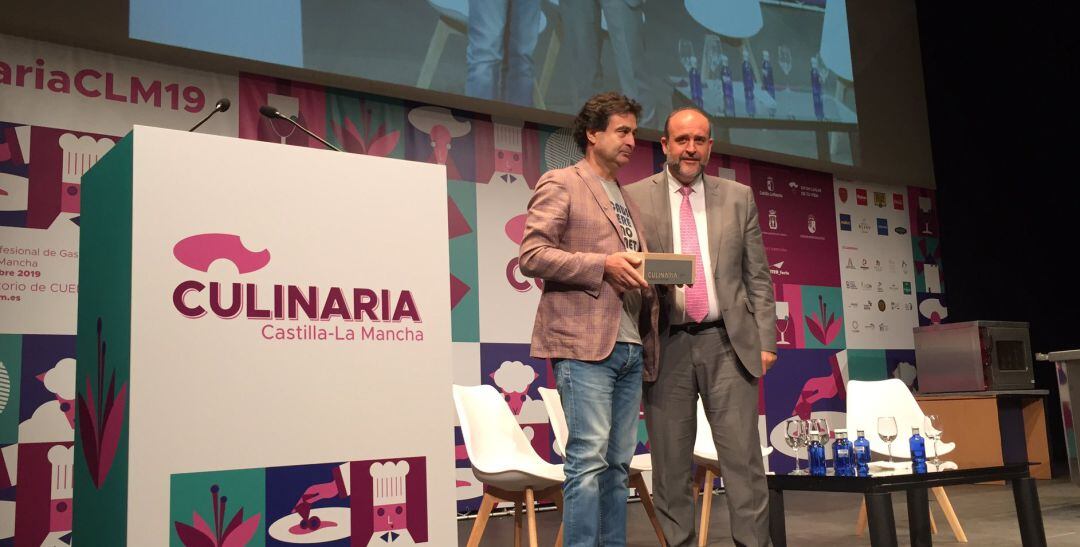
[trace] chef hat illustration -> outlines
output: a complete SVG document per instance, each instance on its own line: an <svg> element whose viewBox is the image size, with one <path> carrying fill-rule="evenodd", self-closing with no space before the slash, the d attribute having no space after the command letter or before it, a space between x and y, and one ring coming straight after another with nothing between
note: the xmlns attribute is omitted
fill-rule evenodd
<svg viewBox="0 0 1080 547"><path fill-rule="evenodd" d="M81 180L82 175L87 171L114 146L114 142L109 138L96 139L90 136L77 137L70 133L65 133L59 137L59 144L63 153L63 161L62 182L78 184Z"/></svg>
<svg viewBox="0 0 1080 547"><path fill-rule="evenodd" d="M374 506L404 503L406 499L406 477L410 468L409 463L405 460L397 462L376 463L372 465L369 471L372 478L373 502Z"/></svg>
<svg viewBox="0 0 1080 547"><path fill-rule="evenodd" d="M72 447L66 447L61 445L57 445L50 448L47 454L47 458L51 465L52 476L51 487L51 499L68 499L73 497L73 465L74 459L73 455L74 451Z"/></svg>

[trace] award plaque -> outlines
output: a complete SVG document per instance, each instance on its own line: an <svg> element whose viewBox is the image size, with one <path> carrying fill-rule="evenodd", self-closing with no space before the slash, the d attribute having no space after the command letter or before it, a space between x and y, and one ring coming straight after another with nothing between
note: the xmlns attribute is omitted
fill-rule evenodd
<svg viewBox="0 0 1080 547"><path fill-rule="evenodd" d="M689 285L695 283L695 259L693 255L666 253L639 253L642 260L637 269L649 284L676 284Z"/></svg>

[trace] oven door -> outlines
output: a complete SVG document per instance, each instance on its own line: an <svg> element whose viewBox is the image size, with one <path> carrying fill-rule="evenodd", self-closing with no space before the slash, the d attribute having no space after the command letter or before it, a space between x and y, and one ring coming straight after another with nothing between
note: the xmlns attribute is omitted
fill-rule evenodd
<svg viewBox="0 0 1080 547"><path fill-rule="evenodd" d="M1028 329L1003 327L980 327L980 334L985 366L985 376L989 390L1030 389L1034 388L1034 379L1029 334Z"/></svg>

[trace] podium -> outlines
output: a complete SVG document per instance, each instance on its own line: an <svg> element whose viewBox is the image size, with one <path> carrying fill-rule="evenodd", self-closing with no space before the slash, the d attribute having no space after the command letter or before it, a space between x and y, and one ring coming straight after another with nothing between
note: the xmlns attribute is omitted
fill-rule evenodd
<svg viewBox="0 0 1080 547"><path fill-rule="evenodd" d="M444 166L137 126L83 177L75 419L73 542L80 545L449 545L456 544L450 348L450 310L446 180Z"/></svg>

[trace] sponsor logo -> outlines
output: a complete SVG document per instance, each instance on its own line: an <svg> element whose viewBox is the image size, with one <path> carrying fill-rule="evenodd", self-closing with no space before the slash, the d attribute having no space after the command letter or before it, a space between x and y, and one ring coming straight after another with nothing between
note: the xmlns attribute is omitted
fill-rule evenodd
<svg viewBox="0 0 1080 547"><path fill-rule="evenodd" d="M850 214L839 214L839 219L840 227L842 231L852 231L852 220Z"/></svg>
<svg viewBox="0 0 1080 547"><path fill-rule="evenodd" d="M878 235L882 235L887 236L888 234L888 223L887 219L881 218L877 218L877 231Z"/></svg>

